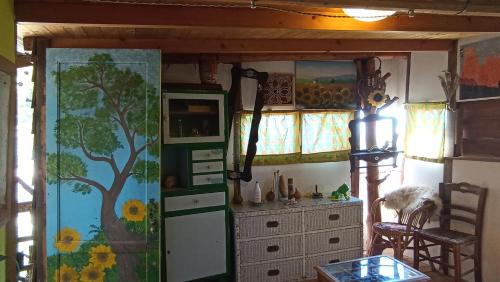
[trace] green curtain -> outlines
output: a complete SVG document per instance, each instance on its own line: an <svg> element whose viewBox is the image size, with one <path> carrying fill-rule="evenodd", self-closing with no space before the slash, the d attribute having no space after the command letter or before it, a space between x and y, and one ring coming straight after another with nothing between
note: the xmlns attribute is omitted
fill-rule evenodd
<svg viewBox="0 0 500 282"><path fill-rule="evenodd" d="M416 103L406 105L406 129L404 149L406 157L421 160L435 162L443 162L444 153L445 135L446 107L446 103Z"/></svg>
<svg viewBox="0 0 500 282"><path fill-rule="evenodd" d="M309 162L320 162L343 161L347 160L350 151L348 122L354 118L354 111L336 111L289 111L263 112L259 130L259 140L257 144L257 153L254 159L254 165L270 165ZM240 132L242 161L246 153L252 117L252 112L244 112L241 116Z"/></svg>

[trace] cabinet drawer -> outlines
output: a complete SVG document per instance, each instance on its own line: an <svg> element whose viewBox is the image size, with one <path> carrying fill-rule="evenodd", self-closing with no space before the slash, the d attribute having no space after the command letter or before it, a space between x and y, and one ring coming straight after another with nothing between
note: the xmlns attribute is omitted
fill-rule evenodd
<svg viewBox="0 0 500 282"><path fill-rule="evenodd" d="M307 257L305 263L305 275L307 279L316 278L317 274L313 266L320 266L332 263L346 261L362 257L362 251L360 247L359 249L347 251L342 251L331 253L319 255L315 256Z"/></svg>
<svg viewBox="0 0 500 282"><path fill-rule="evenodd" d="M361 206L347 206L349 207L344 207L323 209L306 211L305 214L305 227L306 231L320 230L325 229L329 229L339 227L355 225L362 225L362 213Z"/></svg>
<svg viewBox="0 0 500 282"><path fill-rule="evenodd" d="M224 183L224 177L223 173L219 173L217 174L197 175L193 175L193 186L204 185L216 184L220 184Z"/></svg>
<svg viewBox="0 0 500 282"><path fill-rule="evenodd" d="M245 266L241 267L241 273L239 274L240 282L268 282L291 281L300 281L303 275L302 271L303 267L303 259L295 259L297 260L292 260L259 264L250 266Z"/></svg>
<svg viewBox="0 0 500 282"><path fill-rule="evenodd" d="M216 162L209 162L193 163L192 166L192 171L193 173L197 173L216 172L223 171L223 163L222 161L218 161Z"/></svg>
<svg viewBox="0 0 500 282"><path fill-rule="evenodd" d="M242 242L239 244L240 252L240 259L242 264L283 258L293 257L302 255L302 235L293 235L295 236L277 238L254 240Z"/></svg>
<svg viewBox="0 0 500 282"><path fill-rule="evenodd" d="M301 221L302 222L301 216L302 218L301 212L293 212L285 214L247 217L240 218L236 233L236 238L250 238L275 235L299 233L302 231Z"/></svg>
<svg viewBox="0 0 500 282"><path fill-rule="evenodd" d="M326 231L306 234L305 237L306 242L305 243L306 249L305 251L306 255L318 253L327 252L351 248L360 247L361 245L361 227L354 228Z"/></svg>
<svg viewBox="0 0 500 282"><path fill-rule="evenodd" d="M202 160L206 160L223 159L223 149L210 149L208 150L193 150L192 153L192 160L195 161Z"/></svg>
<svg viewBox="0 0 500 282"><path fill-rule="evenodd" d="M191 195L184 196L168 197L164 199L165 208L165 212L169 212L173 211L200 208L215 206L220 206L225 205L225 192L217 192L215 193L211 193Z"/></svg>

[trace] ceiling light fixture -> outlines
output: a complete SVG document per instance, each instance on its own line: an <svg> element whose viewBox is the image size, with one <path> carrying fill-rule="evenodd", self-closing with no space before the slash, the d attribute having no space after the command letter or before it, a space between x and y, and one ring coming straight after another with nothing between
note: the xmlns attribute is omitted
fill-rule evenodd
<svg viewBox="0 0 500 282"><path fill-rule="evenodd" d="M347 15L357 20L367 22L372 22L381 20L386 18L387 17L391 16L396 13L396 11L384 10L359 9L355 8L342 8L343 12Z"/></svg>

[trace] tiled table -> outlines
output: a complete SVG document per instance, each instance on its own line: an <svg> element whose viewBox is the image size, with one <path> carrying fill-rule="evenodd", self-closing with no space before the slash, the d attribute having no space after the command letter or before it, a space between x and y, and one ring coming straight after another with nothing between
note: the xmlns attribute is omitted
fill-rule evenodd
<svg viewBox="0 0 500 282"><path fill-rule="evenodd" d="M380 282L417 281L430 281L430 277L391 257L382 255L380 256L361 258L354 260L320 266L316 266L315 268L318 274L318 281L322 282L326 281L339 282L348 282L361 281Z"/></svg>

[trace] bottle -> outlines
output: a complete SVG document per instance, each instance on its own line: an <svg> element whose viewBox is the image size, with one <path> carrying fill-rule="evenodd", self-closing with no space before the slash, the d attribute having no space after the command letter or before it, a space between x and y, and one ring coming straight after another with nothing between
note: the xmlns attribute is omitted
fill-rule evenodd
<svg viewBox="0 0 500 282"><path fill-rule="evenodd" d="M254 192L254 204L262 204L262 194L259 182L257 180L256 182Z"/></svg>

